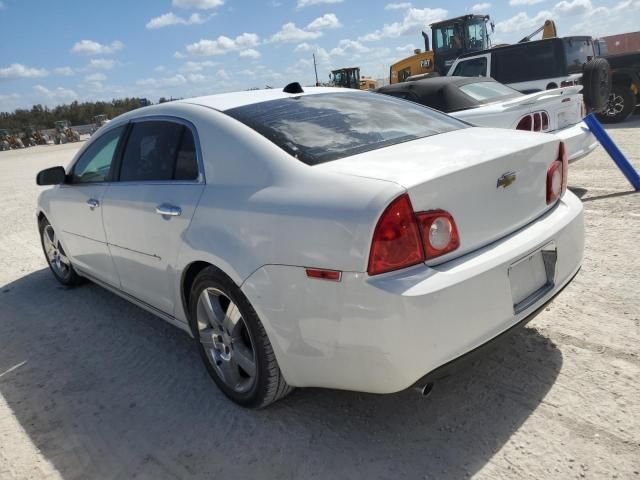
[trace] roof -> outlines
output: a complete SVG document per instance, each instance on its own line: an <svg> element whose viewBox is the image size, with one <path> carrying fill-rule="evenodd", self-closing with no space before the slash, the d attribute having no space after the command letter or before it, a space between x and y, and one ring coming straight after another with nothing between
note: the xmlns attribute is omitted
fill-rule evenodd
<svg viewBox="0 0 640 480"><path fill-rule="evenodd" d="M452 23L452 22L474 18L483 19L487 17L487 15L481 14L468 14L464 15L439 21L437 22L431 23L430 26L435 26Z"/></svg>
<svg viewBox="0 0 640 480"><path fill-rule="evenodd" d="M528 46L546 43L562 42L565 40L582 40L591 39L591 37L580 35L582 36L553 37L551 38L534 40L518 43L502 45L483 50L479 50L462 54L457 58L464 58L477 56L491 53L497 50L503 51L511 49L520 49L525 48Z"/></svg>
<svg viewBox="0 0 640 480"><path fill-rule="evenodd" d="M382 87L375 91L386 94L401 96L402 92L416 98L406 98L444 112L450 112L477 107L481 103L462 92L458 87L467 84L481 82L496 82L492 79L487 77L480 78L476 77L439 76L421 80L399 83Z"/></svg>
<svg viewBox="0 0 640 480"><path fill-rule="evenodd" d="M316 94L326 93L356 92L360 90L328 87L303 87L304 92L293 94L285 93L282 88L243 91L219 94L185 99L175 102L201 105L221 111L256 103L264 102L272 100Z"/></svg>

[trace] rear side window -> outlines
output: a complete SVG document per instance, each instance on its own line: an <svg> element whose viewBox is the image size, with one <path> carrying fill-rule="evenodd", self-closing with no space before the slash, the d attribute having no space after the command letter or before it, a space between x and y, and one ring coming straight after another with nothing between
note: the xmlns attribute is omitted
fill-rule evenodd
<svg viewBox="0 0 640 480"><path fill-rule="evenodd" d="M254 129L294 157L309 165L315 165L403 142L464 128L466 124L456 119L422 106L382 94L346 92L306 95L262 102L226 110L225 113Z"/></svg>
<svg viewBox="0 0 640 480"><path fill-rule="evenodd" d="M120 181L159 181L182 180L195 180L198 176L198 172L194 139L191 130L182 124L168 121L148 121L133 124L124 152L120 169Z"/></svg>
<svg viewBox="0 0 640 480"><path fill-rule="evenodd" d="M566 55L567 69L568 73L582 73L584 65L592 59L594 55L594 50L593 45L590 39L570 38L563 38Z"/></svg>
<svg viewBox="0 0 640 480"><path fill-rule="evenodd" d="M487 57L480 57L467 60L461 61L457 65L453 74L455 76L476 77L479 76L486 76L487 68Z"/></svg>
<svg viewBox="0 0 640 480"><path fill-rule="evenodd" d="M561 39L557 41L540 41L522 44L511 47L498 48L492 53L491 72L491 77L503 83L515 83L564 76L566 71L564 64L564 53Z"/></svg>

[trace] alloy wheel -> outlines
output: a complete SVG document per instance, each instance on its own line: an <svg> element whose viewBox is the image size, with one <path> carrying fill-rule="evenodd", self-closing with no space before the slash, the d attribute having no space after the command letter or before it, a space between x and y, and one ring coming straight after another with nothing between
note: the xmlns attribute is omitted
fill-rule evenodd
<svg viewBox="0 0 640 480"><path fill-rule="evenodd" d="M47 224L42 234L44 250L51 267L58 276L65 278L69 275L71 266L70 262L59 241L52 226Z"/></svg>
<svg viewBox="0 0 640 480"><path fill-rule="evenodd" d="M623 97L614 93L611 93L606 107L604 111L604 114L611 117L621 114L624 108L624 101Z"/></svg>
<svg viewBox="0 0 640 480"><path fill-rule="evenodd" d="M208 360L220 378L229 388L238 393L248 392L254 385L256 381L256 352L248 329L236 304L221 290L214 288L205 288L199 296L197 307L197 319L199 340L207 355Z"/></svg>

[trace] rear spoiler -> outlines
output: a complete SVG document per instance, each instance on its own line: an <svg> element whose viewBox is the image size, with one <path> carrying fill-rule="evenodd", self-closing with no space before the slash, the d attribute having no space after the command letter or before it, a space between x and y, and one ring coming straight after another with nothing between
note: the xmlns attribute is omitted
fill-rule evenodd
<svg viewBox="0 0 640 480"><path fill-rule="evenodd" d="M527 95L524 97L519 97L515 99L502 102L502 106L506 109L515 108L525 105L530 105L544 102L548 100L563 96L569 96L579 94L583 88L581 84L576 86L571 86L541 91Z"/></svg>

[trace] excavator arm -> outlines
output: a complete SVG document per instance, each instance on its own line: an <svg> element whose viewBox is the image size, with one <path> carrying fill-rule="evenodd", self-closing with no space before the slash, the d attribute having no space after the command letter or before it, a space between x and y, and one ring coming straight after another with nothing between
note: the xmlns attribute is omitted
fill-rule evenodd
<svg viewBox="0 0 640 480"><path fill-rule="evenodd" d="M555 23L553 20L545 20L544 24L537 29L533 32L519 41L518 43L523 43L531 41L532 38L542 31L542 39L553 38L557 37L557 31Z"/></svg>

